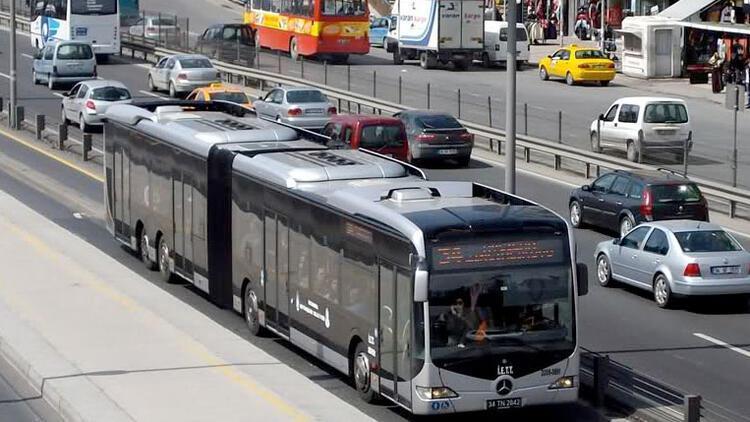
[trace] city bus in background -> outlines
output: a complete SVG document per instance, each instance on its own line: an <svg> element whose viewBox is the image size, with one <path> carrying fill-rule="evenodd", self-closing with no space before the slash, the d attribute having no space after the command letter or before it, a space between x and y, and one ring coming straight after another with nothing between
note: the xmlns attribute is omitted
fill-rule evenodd
<svg viewBox="0 0 750 422"><path fill-rule="evenodd" d="M32 47L41 49L49 42L63 40L70 40L90 42L96 55L101 58L105 58L113 54L120 54L120 30L118 0L31 0L30 21Z"/></svg>
<svg viewBox="0 0 750 422"><path fill-rule="evenodd" d="M248 0L243 22L251 26L254 33L256 45L266 48L288 52L295 61L300 56L311 57L316 56L339 63L345 62L350 54L368 54L370 46L368 38L369 24L369 14L367 0Z"/></svg>
<svg viewBox="0 0 750 422"><path fill-rule="evenodd" d="M153 102L144 104L120 105L110 107L104 129L107 227L117 240L131 247L150 269L158 268L164 280L179 276L193 283L214 301L243 315L252 334L271 331L350 377L362 400L373 401L382 397L415 414L436 414L505 409L576 401L578 397L580 352L577 322L578 296L587 292L587 268L577 262L573 231L564 218L530 201L469 181L429 181L419 169L366 150L332 149L305 138L240 106L226 103Z"/></svg>

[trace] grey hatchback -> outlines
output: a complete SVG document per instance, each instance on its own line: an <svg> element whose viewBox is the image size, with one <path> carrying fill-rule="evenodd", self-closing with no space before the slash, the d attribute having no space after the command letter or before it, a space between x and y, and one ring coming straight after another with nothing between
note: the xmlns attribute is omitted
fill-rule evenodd
<svg viewBox="0 0 750 422"><path fill-rule="evenodd" d="M601 286L609 286L614 280L652 291L658 307L671 307L675 296L750 294L750 255L736 239L716 224L690 220L672 220L643 224L634 228L622 238L598 243L595 253L597 280Z"/></svg>
<svg viewBox="0 0 750 422"><path fill-rule="evenodd" d="M58 83L76 83L84 80L97 79L97 69L95 56L90 43L78 41L59 41L45 45L43 49L38 51L34 59L32 67L32 76L34 84L47 83L49 89L54 89Z"/></svg>

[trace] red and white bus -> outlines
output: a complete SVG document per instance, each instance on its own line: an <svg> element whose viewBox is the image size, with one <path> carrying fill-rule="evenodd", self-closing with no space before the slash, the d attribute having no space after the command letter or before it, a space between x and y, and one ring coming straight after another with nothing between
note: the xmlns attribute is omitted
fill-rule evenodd
<svg viewBox="0 0 750 422"><path fill-rule="evenodd" d="M289 52L295 61L300 56L310 57L315 56L326 57L335 62L345 62L350 54L367 54L370 48L368 36L369 24L369 14L367 0L251 0L247 5L244 20L254 31L256 44L262 47Z"/></svg>

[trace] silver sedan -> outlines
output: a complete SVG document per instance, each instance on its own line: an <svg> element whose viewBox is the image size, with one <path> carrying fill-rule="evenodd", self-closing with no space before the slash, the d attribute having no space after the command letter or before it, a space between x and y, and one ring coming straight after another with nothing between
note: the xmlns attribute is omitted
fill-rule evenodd
<svg viewBox="0 0 750 422"><path fill-rule="evenodd" d="M207 57L200 55L174 55L164 57L157 62L149 71L148 76L148 86L151 91L163 90L167 90L172 98L179 95L186 94L197 88L208 86L214 83L220 82L220 74Z"/></svg>
<svg viewBox="0 0 750 422"><path fill-rule="evenodd" d="M321 130L330 119L331 115L336 114L336 108L321 91L313 88L287 87L273 88L265 97L255 101L253 105L258 115L295 126L315 130Z"/></svg>
<svg viewBox="0 0 750 422"><path fill-rule="evenodd" d="M92 126L99 125L108 107L113 104L128 103L132 101L131 93L125 85L118 81L104 80L91 80L78 83L68 92L63 96L61 108L61 120L66 125L74 122L78 124L82 132L87 133Z"/></svg>
<svg viewBox="0 0 750 422"><path fill-rule="evenodd" d="M734 237L715 224L689 220L669 220L638 225L622 238L598 243L595 253L597 268L597 279L600 285L608 286L617 281L651 291L658 306L665 308L672 305L676 296L750 294L750 255Z"/></svg>

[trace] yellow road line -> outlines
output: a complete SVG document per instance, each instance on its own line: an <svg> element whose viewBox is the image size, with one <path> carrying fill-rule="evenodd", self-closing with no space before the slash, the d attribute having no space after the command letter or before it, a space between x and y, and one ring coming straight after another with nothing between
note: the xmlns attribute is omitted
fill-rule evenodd
<svg viewBox="0 0 750 422"><path fill-rule="evenodd" d="M32 144L26 141L12 133L7 131L4 129L0 129L0 133L8 138L29 148L51 159L72 169L93 179L102 183L104 182L104 178L101 176L77 165L67 160L61 158L38 146Z"/></svg>
<svg viewBox="0 0 750 422"><path fill-rule="evenodd" d="M202 360L209 366L213 366L215 370L229 380L242 387L248 392L260 398L293 420L299 422L311 420L308 416L295 407L289 404L281 397L253 381L245 374L232 368L230 364L214 355L199 342L186 334L182 339L185 350ZM95 275L85 268L67 266L80 275L79 281L84 283L107 298L131 312L137 312L146 317L157 321L161 321L153 312L134 301L129 297L106 284L101 282ZM43 240L13 223L5 218L0 217L0 226L3 226L5 232L14 234L36 251L64 268L70 259L46 244Z"/></svg>

